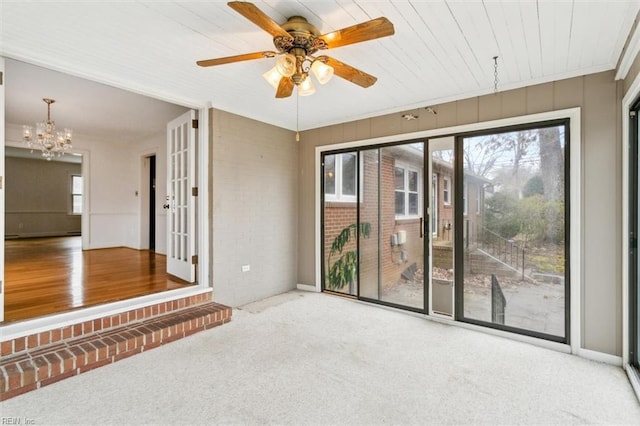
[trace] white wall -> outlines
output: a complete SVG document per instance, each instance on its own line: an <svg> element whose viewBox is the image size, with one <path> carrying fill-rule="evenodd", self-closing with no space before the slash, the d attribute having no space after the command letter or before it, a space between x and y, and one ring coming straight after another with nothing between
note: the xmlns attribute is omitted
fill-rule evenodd
<svg viewBox="0 0 640 426"><path fill-rule="evenodd" d="M216 301L232 306L237 306L296 288L297 279L297 181L298 147L293 132L217 110L210 110L210 121L212 140L212 174L213 246L211 259L213 267L213 292ZM250 272L242 272L242 265L250 265Z"/></svg>

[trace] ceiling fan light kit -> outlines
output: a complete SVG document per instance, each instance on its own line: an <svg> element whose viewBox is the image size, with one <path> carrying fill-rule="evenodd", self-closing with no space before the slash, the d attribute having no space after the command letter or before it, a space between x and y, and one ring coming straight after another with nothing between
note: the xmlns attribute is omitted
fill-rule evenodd
<svg viewBox="0 0 640 426"><path fill-rule="evenodd" d="M252 3L235 1L227 3L231 8L271 35L277 52L268 51L244 54L227 57L197 61L197 65L204 67L213 66L249 60L277 57L275 67L263 74L266 81L276 89L276 98L285 98L291 96L294 87L297 87L298 95L303 96L315 93L315 87L309 74L313 74L319 84L326 84L334 74L348 81L365 88L374 84L377 78L328 56L313 57L318 50L324 50L393 35L395 31L392 22L382 17L329 33L321 35L318 29L301 16L294 16L288 19L286 23L280 25L272 20Z"/></svg>

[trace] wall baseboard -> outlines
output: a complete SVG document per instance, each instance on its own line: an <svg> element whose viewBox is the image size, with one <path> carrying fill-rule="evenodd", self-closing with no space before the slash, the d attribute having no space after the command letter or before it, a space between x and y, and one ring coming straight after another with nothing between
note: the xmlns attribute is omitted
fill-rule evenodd
<svg viewBox="0 0 640 426"><path fill-rule="evenodd" d="M302 284L297 284L297 289L299 290L313 292L317 292L317 291L316 287L312 285Z"/></svg>
<svg viewBox="0 0 640 426"><path fill-rule="evenodd" d="M622 367L622 357L621 357L583 348L579 348L576 354L581 357L595 361L604 363L619 367Z"/></svg>
<svg viewBox="0 0 640 426"><path fill-rule="evenodd" d="M82 235L80 231L52 231L50 232L24 233L14 234L5 234L5 239L23 239L34 238L57 237L78 236Z"/></svg>

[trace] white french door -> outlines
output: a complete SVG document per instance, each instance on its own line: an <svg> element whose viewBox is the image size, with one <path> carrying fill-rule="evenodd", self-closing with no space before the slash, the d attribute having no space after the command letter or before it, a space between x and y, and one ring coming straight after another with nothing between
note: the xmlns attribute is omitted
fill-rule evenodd
<svg viewBox="0 0 640 426"><path fill-rule="evenodd" d="M196 174L195 165L195 150L196 130L193 124L195 120L195 111L191 110L167 124L167 199L165 203L165 209L167 209L167 273L179 278L188 282L195 282L196 278L194 256L196 251L195 212L195 206L196 196L194 187Z"/></svg>
<svg viewBox="0 0 640 426"><path fill-rule="evenodd" d="M4 175L4 170L5 130L5 86L0 80L0 158L2 159L0 162L0 211L4 213L0 215L0 229L3 235L5 230L4 215L5 208ZM0 322L4 321L4 294L5 290L4 281L4 243L0 249ZM3 57L0 57L0 73L4 74L4 68L5 62Z"/></svg>

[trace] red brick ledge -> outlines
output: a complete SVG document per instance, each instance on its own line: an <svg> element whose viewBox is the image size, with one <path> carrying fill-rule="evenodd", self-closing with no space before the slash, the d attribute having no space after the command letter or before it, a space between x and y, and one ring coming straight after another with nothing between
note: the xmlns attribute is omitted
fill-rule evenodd
<svg viewBox="0 0 640 426"><path fill-rule="evenodd" d="M179 299L158 303L148 306L120 313L82 322L29 335L0 342L0 356L4 357L17 354L44 346L61 342L73 338L78 338L98 332L153 318L164 314L211 301L211 292L185 297Z"/></svg>
<svg viewBox="0 0 640 426"><path fill-rule="evenodd" d="M185 337L195 333L221 325L231 320L232 312L231 308L214 302L210 302L169 313L135 323L96 332L18 353L8 357L3 357L0 363L0 402L50 384L120 360L136 354Z"/></svg>

